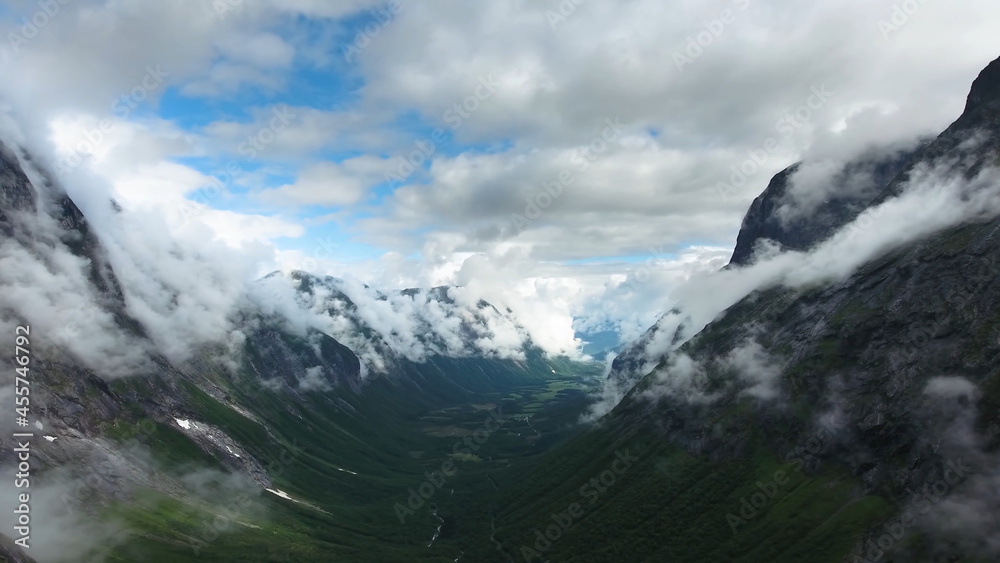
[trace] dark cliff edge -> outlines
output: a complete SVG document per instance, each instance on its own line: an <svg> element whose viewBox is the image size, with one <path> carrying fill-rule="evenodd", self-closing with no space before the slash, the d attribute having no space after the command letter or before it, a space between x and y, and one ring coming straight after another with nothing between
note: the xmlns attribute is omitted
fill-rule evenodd
<svg viewBox="0 0 1000 563"><path fill-rule="evenodd" d="M780 209L788 203L790 182L803 163L797 163L785 169L774 176L763 193L754 200L743 220L729 267L749 265L759 244L766 240L777 244L783 250L807 251L828 238L838 229L851 222L911 163L919 150L900 149L881 154L865 155L847 164L829 181L830 185L824 189L830 196L813 210L804 215L787 219L781 216Z"/></svg>

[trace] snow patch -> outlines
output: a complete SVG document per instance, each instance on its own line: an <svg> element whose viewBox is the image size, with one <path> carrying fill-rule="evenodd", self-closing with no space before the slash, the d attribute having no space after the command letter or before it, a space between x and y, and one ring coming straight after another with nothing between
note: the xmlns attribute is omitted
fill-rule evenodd
<svg viewBox="0 0 1000 563"><path fill-rule="evenodd" d="M287 494L279 489L265 489L269 492L284 499L292 501L297 503L301 502L297 500L292 498Z"/></svg>

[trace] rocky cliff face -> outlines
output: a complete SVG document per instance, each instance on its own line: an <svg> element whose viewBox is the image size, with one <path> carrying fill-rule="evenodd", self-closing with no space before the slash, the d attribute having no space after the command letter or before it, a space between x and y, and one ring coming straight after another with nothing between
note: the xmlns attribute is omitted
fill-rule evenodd
<svg viewBox="0 0 1000 563"><path fill-rule="evenodd" d="M972 178L986 167L997 165L1000 143L1000 59L990 63L975 80L968 96L965 110L959 118L930 144L924 147L914 155L915 162L923 163L925 167L942 166L952 167L967 178ZM876 205L900 194L905 185L911 180L917 167L910 166L894 179L871 204Z"/></svg>
<svg viewBox="0 0 1000 563"><path fill-rule="evenodd" d="M1000 219L992 217L957 226L876 259L843 281L822 288L800 291L774 289L756 293L740 302L681 349L704 364L731 353L752 339L762 343L781 369L781 396L792 405L786 420L765 407L767 423L759 424L781 450L793 447L796 438L809 430L794 412L837 413L849 420L843 442L823 453L827 462L847 463L870 489L900 500L957 456L984 461L982 446L995 447L1000 439L1000 416L996 409L1000 380L996 359L1000 358ZM912 155L877 165L881 179L892 178L870 205L876 205L900 194L920 171L936 168L948 176L969 178L998 163L1000 140L1000 60L992 62L974 83L966 111L945 133ZM774 209L758 202L773 200L788 175L780 173L756 203L743 226L774 224ZM671 420L687 429L675 436L680 443L692 444L695 436L712 430L709 422L699 431L691 431L693 417L670 415L664 421ZM835 220L813 234L784 245L802 249L828 236L839 226ZM746 385L737 384L722 393L726 401L737 402ZM1000 196L1000 186L989 180L984 188ZM980 466L978 470L992 480L992 467ZM654 385L655 373L643 382L644 389ZM669 377L669 368L663 367L656 373ZM893 168L906 161L898 174Z"/></svg>
<svg viewBox="0 0 1000 563"><path fill-rule="evenodd" d="M985 68L973 83L970 93L967 99L967 104L964 112L967 116L971 112L977 112L986 108L993 108L985 111L992 111L995 115L997 100L1000 100L1000 57Z"/></svg>
<svg viewBox="0 0 1000 563"><path fill-rule="evenodd" d="M750 266L757 251L808 251L854 220L878 198L899 175L918 162L917 156L931 141L924 141L915 148L883 148L842 165L819 185L812 188L830 195L805 212L787 213L794 205L793 196L789 192L790 185L804 163L794 164L774 176L762 194L754 200L744 218L728 268ZM684 343L690 336L690 327L683 311L675 309L662 318L636 341L628 344L614 360L609 376L609 383L626 392L655 365L669 359L669 352Z"/></svg>
<svg viewBox="0 0 1000 563"><path fill-rule="evenodd" d="M12 212L34 212L36 208L35 200L37 195L23 171L17 158L13 151L5 145L0 142L0 191L0 219L5 236L14 236L13 226L8 216Z"/></svg>
<svg viewBox="0 0 1000 563"><path fill-rule="evenodd" d="M821 190L830 196L806 215L790 219L782 216L781 208L788 203L789 187L803 163L794 164L776 175L761 195L754 200L743 221L730 264L734 266L749 265L757 245L768 240L787 250L808 250L857 217L861 211L897 195L911 178L911 173L916 164L932 165L941 158L960 158L965 161L958 163L969 177L979 172L983 166L993 164L988 155L997 153L1000 122L1000 58L986 67L972 85L964 112L959 119L936 139L920 141L914 149L880 149L875 153L865 155L843 166Z"/></svg>
<svg viewBox="0 0 1000 563"><path fill-rule="evenodd" d="M803 164L795 164L775 175L763 193L754 200L743 220L730 266L745 266L750 264L759 245L769 242L784 250L808 250L829 237L839 228L853 221L889 184L912 160L917 151L907 148L903 150L888 150L887 154L869 154L845 165L828 180L829 186L815 187L830 195L816 207L796 216L787 217L782 214L782 208L789 204L789 188Z"/></svg>

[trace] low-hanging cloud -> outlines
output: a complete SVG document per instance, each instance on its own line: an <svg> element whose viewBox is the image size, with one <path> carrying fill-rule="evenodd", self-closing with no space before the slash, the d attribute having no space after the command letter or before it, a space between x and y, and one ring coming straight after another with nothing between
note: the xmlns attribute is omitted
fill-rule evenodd
<svg viewBox="0 0 1000 563"><path fill-rule="evenodd" d="M162 214L146 209L122 209L113 204L108 186L81 173L70 180L75 202L85 214L85 224L60 224L55 218L55 199L61 196L44 163L51 162L41 145L24 136L10 115L3 115L0 136L16 146L35 146L30 159L20 156L19 162L36 193L37 213L21 212L15 218L23 235L0 241L0 263L5 264L0 282L5 286L1 304L19 320L32 326L39 342L68 352L104 377L116 377L151 369L150 355L161 354L175 362L184 363L206 344L227 344L239 339L233 317L244 304L247 283L259 274L260 264L270 257L267 246L261 245L235 249L216 239L206 227L193 226L182 234L171 230ZM90 277L91 260L70 250L82 241L79 228L89 230L99 243L89 249L94 260L104 260L120 286L125 312L142 326L145 337L125 329L113 315L115 295L101 295Z"/></svg>
<svg viewBox="0 0 1000 563"><path fill-rule="evenodd" d="M312 327L328 334L348 347L370 368L377 372L385 371L395 356L421 363L434 355L456 357L475 356L522 360L531 341L528 333L509 312L503 312L462 287L442 287L431 290L420 289L383 292L352 279L320 278L301 272L290 274L275 273L261 280L251 294L261 305L281 315L300 333Z"/></svg>
<svg viewBox="0 0 1000 563"><path fill-rule="evenodd" d="M890 250L904 246L954 225L991 218L1000 214L1000 171L988 166L969 178L962 172L970 167L960 158L946 158L930 163L921 163L912 169L900 195L866 210L854 221L808 252L790 251L760 256L752 266L724 270L695 276L672 293L673 311L660 319L648 336L639 342L647 362L644 371L662 361L726 310L753 291L771 287L808 288L844 280L860 267ZM765 379L772 382L759 389L764 396L772 396L773 373ZM600 403L605 409L610 402L607 390ZM969 141L971 147L978 141L974 135ZM622 389L610 395L623 395Z"/></svg>
<svg viewBox="0 0 1000 563"><path fill-rule="evenodd" d="M965 178L948 163L922 164L913 169L902 194L862 213L854 222L843 227L810 252L786 252L762 259L747 268L732 269L698 277L675 292L678 306L693 319L687 336L693 336L720 313L754 290L780 285L793 288L800 288L833 282L849 277L856 269L888 251L928 236L950 226L994 216L1000 211L1000 193L996 188L1000 175L996 168L986 168L970 179Z"/></svg>

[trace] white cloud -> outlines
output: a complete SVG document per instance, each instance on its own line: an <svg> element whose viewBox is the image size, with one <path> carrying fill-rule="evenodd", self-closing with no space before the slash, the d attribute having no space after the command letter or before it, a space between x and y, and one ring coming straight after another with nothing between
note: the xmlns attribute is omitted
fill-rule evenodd
<svg viewBox="0 0 1000 563"><path fill-rule="evenodd" d="M779 395L779 378L782 373L782 367L756 340L750 339L741 346L731 350L723 360L723 366L734 371L738 379L748 383L749 387L742 392L762 400L773 400Z"/></svg>
<svg viewBox="0 0 1000 563"><path fill-rule="evenodd" d="M323 374L324 370L323 366L314 366L316 367L307 368L303 376L299 379L298 388L302 391L324 391L332 389Z"/></svg>
<svg viewBox="0 0 1000 563"><path fill-rule="evenodd" d="M292 62L294 55L294 48L287 43L278 35L268 32L253 34L233 34L221 38L217 45L221 54L233 61L245 62L259 68L281 68L288 67Z"/></svg>
<svg viewBox="0 0 1000 563"><path fill-rule="evenodd" d="M333 337L351 349L367 367L369 373L385 372L397 356L421 363L434 355L464 357L473 355L509 359L524 359L530 332L504 309L482 303L482 297L468 288L454 287L431 291L402 292L394 291L383 292L352 279L309 279L307 293L301 279L286 274L271 276L256 283L250 288L251 297L266 311L274 311L290 321L291 327L301 333L307 328L315 328ZM375 334L367 334L367 329L372 329Z"/></svg>
<svg viewBox="0 0 1000 563"><path fill-rule="evenodd" d="M934 377L928 381L924 390L924 394L946 399L953 398L964 398L968 400L975 400L978 396L978 390L975 384L964 378L960 377Z"/></svg>
<svg viewBox="0 0 1000 563"><path fill-rule="evenodd" d="M305 167L300 173L295 183L263 192L260 196L263 201L276 205L288 204L307 205L343 206L353 204L363 200L368 190L373 184L383 181L383 175L386 168L385 161L376 157L364 156L346 160L340 163L322 162Z"/></svg>

